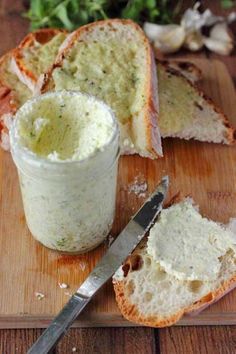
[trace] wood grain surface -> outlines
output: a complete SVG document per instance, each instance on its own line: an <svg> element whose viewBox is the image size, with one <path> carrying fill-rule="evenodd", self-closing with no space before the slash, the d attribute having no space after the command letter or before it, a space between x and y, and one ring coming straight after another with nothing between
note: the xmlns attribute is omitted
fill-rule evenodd
<svg viewBox="0 0 236 354"><path fill-rule="evenodd" d="M66 302L70 296L84 280L108 247L107 241L95 250L85 254L76 256L68 256L48 250L32 238L25 221L16 171L9 152L0 151L0 158L1 167L0 184L2 199L0 210L1 215L0 224L0 265L2 272L0 279L1 296L0 313L0 328L45 327ZM118 180L116 218L111 234L114 238L127 223L159 181L162 176L166 174L170 175L170 185L169 198L179 191L183 195L191 195L199 206L203 214L215 220L226 223L230 217L236 216L236 191L235 187L236 173L236 148L215 144L202 143L194 141L182 141L178 139L165 139L163 143L164 147L164 158L155 161L135 156L128 156L120 158ZM236 109L234 88L230 78L223 64L218 61L201 60L196 62L203 72L203 88L219 105L231 120L236 125L235 113ZM74 326L133 326L120 315L115 302L113 290L109 282L98 294L75 323ZM199 315L185 317L179 324L191 325L198 324L236 324L236 300L234 291ZM130 190L136 179L140 183L147 182L148 190L146 195L141 197ZM46 297L39 301L35 295L36 292L43 293ZM61 289L58 283L65 283L69 285L69 289ZM16 284L12 292L12 284Z"/></svg>
<svg viewBox="0 0 236 354"><path fill-rule="evenodd" d="M72 352L72 348L76 347L78 353L92 354L95 353L114 353L113 347L116 347L116 353L142 354L145 353L177 354L199 353L216 354L214 353L227 354L236 353L236 326L201 326L193 327L175 327L159 330L136 328L131 330L130 328L101 328L71 329L55 351L55 353L66 354ZM0 0L0 54L16 45L28 29L28 23L20 17L20 13L22 10L22 0ZM0 330L0 353L4 354L25 353L32 343L38 336L42 330L38 329L26 329L6 330ZM236 83L236 50L231 57L224 57L211 53L202 51L199 53L190 54L186 51L179 52L173 57L190 58L195 57L210 58L218 58L226 64L234 83ZM231 10L223 11L219 4L220 1L210 0L202 1L205 8L209 7L218 14L229 13ZM184 0L187 8L191 1ZM12 284L13 291L18 284ZM0 175L2 170L0 162ZM107 340L107 338L112 338L112 340ZM132 341L135 337L135 343Z"/></svg>
<svg viewBox="0 0 236 354"><path fill-rule="evenodd" d="M65 336L54 351L53 353L67 354L72 353L73 348L77 351L74 353L85 354L122 354L126 353L149 354L153 354L158 347L154 337L154 330L147 328L108 328L104 329L71 329ZM5 330L0 331L0 354L25 354L28 349L42 332L40 329L34 329L32 330Z"/></svg>

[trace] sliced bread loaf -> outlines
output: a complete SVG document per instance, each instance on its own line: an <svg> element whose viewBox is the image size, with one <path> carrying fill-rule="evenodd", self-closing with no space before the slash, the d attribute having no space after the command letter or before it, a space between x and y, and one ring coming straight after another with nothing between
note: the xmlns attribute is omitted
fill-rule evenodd
<svg viewBox="0 0 236 354"><path fill-rule="evenodd" d="M194 311L198 312L215 301L236 286L236 239L232 231L228 228L201 217L189 198L164 210L159 219L150 232L149 239L144 240L115 274L113 280L117 303L124 317L133 322L144 325L156 327L170 326L178 321L183 315Z"/></svg>
<svg viewBox="0 0 236 354"><path fill-rule="evenodd" d="M12 69L21 81L33 92L37 91L37 85L40 85L40 81L41 75L48 71L53 63L58 52L59 47L63 43L65 39L67 34L64 30L55 29L49 28L51 29L40 29L37 31L28 34L21 42L18 47L14 50L13 54L12 63Z"/></svg>
<svg viewBox="0 0 236 354"><path fill-rule="evenodd" d="M171 67L166 63L157 62L158 83L160 112L159 125L162 137L177 137L188 140L193 139L210 142L218 143L231 144L235 142L234 131L225 115L219 108L215 106L211 99L206 96L200 89L180 73Z"/></svg>
<svg viewBox="0 0 236 354"><path fill-rule="evenodd" d="M41 91L68 89L78 90L92 94L103 100L112 107L119 122L121 134L121 145L122 153L138 153L142 156L154 158L162 156L161 139L157 124L158 114L157 81L155 64L152 49L142 29L132 21L128 20L113 19L111 20L99 21L82 27L70 34L60 49L59 54L52 69L46 76Z"/></svg>

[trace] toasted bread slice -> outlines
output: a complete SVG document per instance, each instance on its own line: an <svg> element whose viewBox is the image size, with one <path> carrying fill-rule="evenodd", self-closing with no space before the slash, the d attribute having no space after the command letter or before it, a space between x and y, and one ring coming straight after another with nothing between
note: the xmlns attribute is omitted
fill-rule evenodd
<svg viewBox="0 0 236 354"><path fill-rule="evenodd" d="M8 52L0 58L0 144L5 150L9 150L9 141L8 134L9 122L12 116L21 105L32 95L30 91L18 78L11 70L11 62L14 50Z"/></svg>
<svg viewBox="0 0 236 354"><path fill-rule="evenodd" d="M124 317L133 322L143 325L154 327L163 327L173 325L185 314L193 312L197 313L216 301L236 286L236 260L235 247L236 239L233 234L228 228L208 220L200 217L198 221L198 225L196 233L201 232L211 243L210 251L219 263L219 268L216 274L216 278L207 280L188 280L188 278L178 279L170 266L165 268L148 252L147 239L143 241L115 274L113 278L113 284L119 309ZM184 201L188 208L183 208L182 216L186 214L185 223L188 217L188 210L193 208L189 199ZM222 230L222 239L219 244L210 237L214 234L215 227L219 231L217 241L221 236L219 230ZM223 252L219 245L223 241L225 237L230 239L229 249L227 246ZM173 233L177 239L181 237L181 231L177 232L173 224ZM196 251L193 256L202 263L201 255ZM169 220L167 219L168 229L172 227L173 214ZM219 259L214 255L215 251L219 252L219 248L222 255ZM189 253L189 265L188 269L191 269L191 260L193 255ZM186 228L182 220L179 229L183 228L185 233ZM167 244L171 253L172 244ZM187 237L191 240L191 232ZM208 232L212 228L213 230L212 234ZM204 228L207 223L208 231ZM193 237L193 243L197 239ZM191 247L195 248L195 242ZM167 230L166 236L169 235ZM154 227L159 223L157 222Z"/></svg>
<svg viewBox="0 0 236 354"><path fill-rule="evenodd" d="M202 78L202 72L196 65L191 62L186 61L170 60L160 60L161 64L168 69L169 68L171 68L179 72L190 81L195 84L196 83L198 83Z"/></svg>
<svg viewBox="0 0 236 354"><path fill-rule="evenodd" d="M229 121L220 108L216 107L210 98L209 98L195 85L180 73L165 63L157 62L157 70L158 74L160 114L159 124L162 137L177 137L188 140L193 139L209 142L231 144L235 143L234 129L230 125Z"/></svg>
<svg viewBox="0 0 236 354"><path fill-rule="evenodd" d="M11 92L13 97L12 96L13 101L11 103L14 111L20 107L26 100L32 96L31 92L30 91L26 85L24 85L12 71L11 65L12 63L12 58L14 54L14 50L12 50L3 55L0 59L0 83L2 87L8 88Z"/></svg>
<svg viewBox="0 0 236 354"><path fill-rule="evenodd" d="M99 21L82 27L70 34L62 46L53 68L45 77L41 92L50 90L73 89L92 94L106 102L114 111L119 122L121 134L121 152L127 154L138 153L142 156L156 158L162 155L160 133L157 125L158 113L157 82L155 63L151 47L142 29L132 21L128 20L113 19L111 20Z"/></svg>
<svg viewBox="0 0 236 354"><path fill-rule="evenodd" d="M43 73L47 72L53 63L58 53L59 48L66 38L67 32L63 30L50 28L48 29L40 29L37 31L28 34L21 42L18 47L14 50L12 68L15 73L22 82L34 93L37 89L38 81Z"/></svg>

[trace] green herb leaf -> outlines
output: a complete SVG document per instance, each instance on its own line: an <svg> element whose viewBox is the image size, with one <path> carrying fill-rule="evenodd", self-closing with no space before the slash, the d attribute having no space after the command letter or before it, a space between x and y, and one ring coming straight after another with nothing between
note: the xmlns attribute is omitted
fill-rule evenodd
<svg viewBox="0 0 236 354"><path fill-rule="evenodd" d="M64 28L65 28L70 31L73 30L73 24L70 20L68 16L66 5L66 2L62 2L61 4L57 6L54 12L55 16L62 22Z"/></svg>
<svg viewBox="0 0 236 354"><path fill-rule="evenodd" d="M224 9L228 9L234 6L235 5L235 1L229 0L221 0L221 5Z"/></svg>

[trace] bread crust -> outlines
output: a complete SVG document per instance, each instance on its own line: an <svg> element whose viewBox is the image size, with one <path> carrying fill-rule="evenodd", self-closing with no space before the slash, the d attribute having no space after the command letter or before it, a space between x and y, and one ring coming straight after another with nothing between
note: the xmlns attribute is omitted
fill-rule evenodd
<svg viewBox="0 0 236 354"><path fill-rule="evenodd" d="M45 76L41 88L41 92L45 92L54 88L53 87L51 82L52 73L55 68L62 67L63 61L74 44L80 37L87 33L92 32L94 28L105 26L111 26L114 24L119 24L131 26L138 32L143 43L146 49L146 57L148 69L146 80L146 88L145 88L147 99L145 107L143 108L144 112L144 118L146 138L146 148L145 146L146 153L140 153L144 156L147 156L153 158L161 157L163 156L162 152L161 139L158 127L158 116L159 108L158 110L157 83L156 66L153 52L149 42L139 25L130 20L116 19L99 21L83 26L68 36L60 50L53 66Z"/></svg>
<svg viewBox="0 0 236 354"><path fill-rule="evenodd" d="M202 78L202 72L198 66L191 62L179 60L160 60L159 58L159 62L163 64L163 65L174 69L179 72L185 77L193 83L198 83Z"/></svg>
<svg viewBox="0 0 236 354"><path fill-rule="evenodd" d="M17 108L17 103L15 99L14 94L11 88L7 84L4 80L3 73L1 73L3 69L5 61L9 60L9 56L12 56L13 50L11 50L3 55L0 59L0 140L0 144L5 150L9 150L8 128L6 125L5 119L4 119L6 115L13 115L16 111L18 107Z"/></svg>
<svg viewBox="0 0 236 354"><path fill-rule="evenodd" d="M211 292L205 295L194 303L189 306L185 307L181 309L173 315L169 317L153 316L146 316L140 312L137 306L129 301L129 298L125 294L125 281L113 278L113 286L115 293L115 298L122 315L128 320L137 324L147 326L159 328L171 326L176 323L185 315L195 315L199 313L212 304L216 302L225 295L236 287L236 274L230 278L222 282L218 288ZM138 247L127 259L124 263L122 267L125 276L127 275L132 263L131 259L132 255L139 254L139 250L145 247L147 240L147 235L141 242ZM180 202L185 198L178 191L171 199L165 203L165 208L168 208L172 205ZM127 273L125 273L125 268L128 267Z"/></svg>
<svg viewBox="0 0 236 354"><path fill-rule="evenodd" d="M219 107L215 105L211 98L208 97L198 86L183 75L182 75L180 71L178 71L173 68L165 61L165 62L157 60L156 61L158 65L162 65L166 71L175 76L180 77L184 80L185 80L187 84L191 86L203 100L205 100L208 105L211 106L214 111L218 114L220 119L221 119L226 130L226 135L225 137L228 145L232 145L235 144L236 140L236 131L231 125L227 117Z"/></svg>
<svg viewBox="0 0 236 354"><path fill-rule="evenodd" d="M39 78L28 68L24 61L24 56L23 49L33 47L36 41L43 45L50 41L53 37L60 33L67 33L66 30L50 28L43 28L45 29L40 29L34 32L29 33L20 43L13 53L13 67L16 74L22 82L28 86L32 91L35 85L36 85Z"/></svg>
<svg viewBox="0 0 236 354"><path fill-rule="evenodd" d="M210 292L192 305L188 307L182 309L170 317L168 318L153 316L146 316L138 310L137 306L131 303L125 295L125 281L113 281L113 285L115 293L116 300L119 308L122 314L126 319L130 321L141 325L159 328L170 326L176 323L186 314L195 314L200 312L218 300L236 287L236 275L228 280L223 282L214 292Z"/></svg>
<svg viewBox="0 0 236 354"><path fill-rule="evenodd" d="M147 148L153 156L159 157L163 156L161 142L161 137L160 132L158 126L159 112L158 91L158 86L156 68L154 54L150 45L149 46L150 53L149 56L150 63L149 65L150 69L149 73L150 77L147 82L150 83L150 87L146 87L146 93L148 97L147 103L147 107L145 120L146 124Z"/></svg>
<svg viewBox="0 0 236 354"><path fill-rule="evenodd" d="M5 117L9 115L11 115L15 113L16 109L16 107L14 103L14 98L12 92L8 87L0 86L0 143L1 147L5 150L9 150L9 143L8 128L6 125Z"/></svg>

